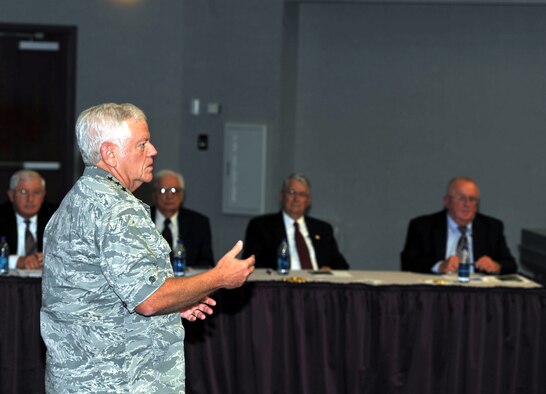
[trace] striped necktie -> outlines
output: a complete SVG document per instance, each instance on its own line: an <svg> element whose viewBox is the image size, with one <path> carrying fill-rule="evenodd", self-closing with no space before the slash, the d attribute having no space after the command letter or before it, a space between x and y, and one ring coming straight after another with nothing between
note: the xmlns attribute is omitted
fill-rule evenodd
<svg viewBox="0 0 546 394"><path fill-rule="evenodd" d="M25 218L24 222L26 226L25 231L25 255L28 256L33 254L37 251L37 247L35 239L30 230L30 220Z"/></svg>

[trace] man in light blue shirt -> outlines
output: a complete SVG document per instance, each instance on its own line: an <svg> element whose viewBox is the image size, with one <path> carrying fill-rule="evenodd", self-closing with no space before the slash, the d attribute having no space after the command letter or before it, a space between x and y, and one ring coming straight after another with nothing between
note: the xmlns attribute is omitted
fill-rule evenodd
<svg viewBox="0 0 546 394"><path fill-rule="evenodd" d="M506 243L503 224L500 220L478 213L480 194L479 188L474 180L468 177L455 177L449 182L446 194L443 199L445 210L429 215L421 216L411 220L408 229L405 246L401 254L402 270L427 273L448 273L457 271L461 259L456 252L458 241L462 234L461 230L465 229L470 255L470 259L474 264L474 271L491 274L501 274L517 272L517 264Z"/></svg>

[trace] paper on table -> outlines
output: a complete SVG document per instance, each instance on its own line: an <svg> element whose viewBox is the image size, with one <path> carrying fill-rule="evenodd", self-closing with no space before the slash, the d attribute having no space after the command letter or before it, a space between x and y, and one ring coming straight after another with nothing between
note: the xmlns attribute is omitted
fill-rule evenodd
<svg viewBox="0 0 546 394"><path fill-rule="evenodd" d="M22 277L40 278L42 275L42 270L40 269L33 270L29 269L16 269L12 271L10 271L10 275Z"/></svg>

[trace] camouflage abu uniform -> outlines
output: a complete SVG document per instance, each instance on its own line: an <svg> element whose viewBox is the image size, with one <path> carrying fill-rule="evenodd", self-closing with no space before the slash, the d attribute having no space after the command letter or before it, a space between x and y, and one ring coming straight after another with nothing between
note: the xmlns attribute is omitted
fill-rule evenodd
<svg viewBox="0 0 546 394"><path fill-rule="evenodd" d="M184 363L183 342L184 334L179 314L144 317L133 310L160 287L172 273L168 256L170 249L151 221L148 207L136 198L113 177L97 167L87 167L83 175L67 195L47 226L44 237L44 253L43 290L41 317L41 333L47 347L46 386L47 393L184 393Z"/></svg>

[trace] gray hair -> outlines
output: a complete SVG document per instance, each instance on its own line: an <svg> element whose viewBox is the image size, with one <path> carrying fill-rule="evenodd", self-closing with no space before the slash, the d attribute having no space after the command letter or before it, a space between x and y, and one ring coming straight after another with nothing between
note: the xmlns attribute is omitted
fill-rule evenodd
<svg viewBox="0 0 546 394"><path fill-rule="evenodd" d="M26 181L34 179L40 179L43 188L45 189L46 183L44 178L37 172L33 170L24 169L16 171L10 178L9 187L10 190L15 190L20 181Z"/></svg>
<svg viewBox="0 0 546 394"><path fill-rule="evenodd" d="M80 114L76 123L76 135L78 144L83 161L87 165L95 165L101 160L100 149L101 145L105 142L111 142L119 146L123 154L126 141L131 135L129 127L127 123L130 120L146 120L146 117L142 110L132 104L127 103L123 104L109 103L105 103L87 109Z"/></svg>
<svg viewBox="0 0 546 394"><path fill-rule="evenodd" d="M292 181L297 181L305 185L310 193L311 191L311 187L310 183L308 179L304 174L300 173L292 173L285 179L284 180L282 184L282 191L286 191L288 188L288 184Z"/></svg>
<svg viewBox="0 0 546 394"><path fill-rule="evenodd" d="M183 176L181 173L168 169L164 169L157 172L155 177L154 184L157 185L160 179L164 177L165 176L173 176L177 178L180 184L181 189L185 191L185 181Z"/></svg>
<svg viewBox="0 0 546 394"><path fill-rule="evenodd" d="M457 177L453 177L448 183L446 192L446 196L448 196L450 194L453 184L459 181L468 182L473 183L477 188L477 184L475 180L470 177L466 176L455 176Z"/></svg>

